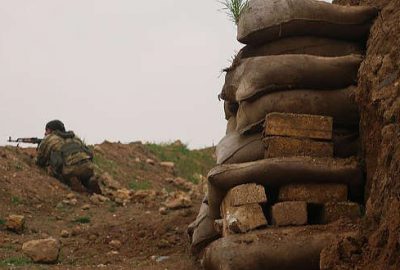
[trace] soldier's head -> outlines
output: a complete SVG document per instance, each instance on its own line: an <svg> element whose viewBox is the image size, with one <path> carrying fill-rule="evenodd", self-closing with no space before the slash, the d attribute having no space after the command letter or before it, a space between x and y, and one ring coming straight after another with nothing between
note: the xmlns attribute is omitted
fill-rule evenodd
<svg viewBox="0 0 400 270"><path fill-rule="evenodd" d="M45 127L45 135L47 135L53 132L54 131L58 131L65 132L65 127L63 123L59 120L53 120L49 122L48 122Z"/></svg>

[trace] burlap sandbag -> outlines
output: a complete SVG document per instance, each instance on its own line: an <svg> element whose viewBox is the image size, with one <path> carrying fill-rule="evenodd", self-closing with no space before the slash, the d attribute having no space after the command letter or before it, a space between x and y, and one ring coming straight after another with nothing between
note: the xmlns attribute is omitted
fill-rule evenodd
<svg viewBox="0 0 400 270"><path fill-rule="evenodd" d="M269 42L258 46L248 45L242 48L237 56L241 59L252 57L273 55L294 54L303 54L330 57L335 57L356 54L363 55L365 50L363 44L360 42L355 42L308 36L303 36L299 37L289 37Z"/></svg>
<svg viewBox="0 0 400 270"><path fill-rule="evenodd" d="M354 7L333 5L322 1L310 0L250 0L247 8L242 13L238 25L237 39L241 42L247 44L258 44L284 37L291 36L306 36L304 35L318 36L341 39L358 40L366 38L373 20L376 16L378 12L376 8L365 6L360 6Z"/></svg>
<svg viewBox="0 0 400 270"><path fill-rule="evenodd" d="M203 200L202 204L200 208L198 216L197 215L196 220L189 225L187 231L191 245L191 250L192 254L196 255L210 243L219 237L219 234L215 231L214 226L214 220L210 218L208 213L209 209L208 205L207 196Z"/></svg>
<svg viewBox="0 0 400 270"><path fill-rule="evenodd" d="M264 158L264 152L265 148L262 141L262 134L260 133L255 134L247 136L245 135L241 135L237 132L233 132L225 136L218 144L216 148L217 164L225 164L240 163L252 161L259 160Z"/></svg>
<svg viewBox="0 0 400 270"><path fill-rule="evenodd" d="M237 103L236 98L236 94L241 78L243 74L246 63L247 62L243 63L242 62L238 56L236 56L232 64L229 68L224 69L225 73L226 71L225 78L225 82L222 88L222 90L219 96L221 98L226 101L228 101L232 103Z"/></svg>
<svg viewBox="0 0 400 270"><path fill-rule="evenodd" d="M296 89L335 89L347 87L357 82L357 77L358 69L362 60L361 56L353 55L338 57L322 57L306 55L280 55L278 56L270 56L247 58L241 62L245 65L236 94L236 100L241 101L249 99L268 93L279 90Z"/></svg>
<svg viewBox="0 0 400 270"><path fill-rule="evenodd" d="M237 117L233 116L232 117L228 119L227 124L226 131L226 135L232 133L232 132L236 132L236 128L237 124L236 122L236 118Z"/></svg>
<svg viewBox="0 0 400 270"><path fill-rule="evenodd" d="M333 117L335 126L358 126L359 120L359 116L358 107L353 97L355 87L348 87L350 88L326 91L310 90L292 90L275 92L263 96L253 101L244 101L240 103L239 109L236 117L237 125L237 131L243 134L251 132L254 130L258 131L264 122L266 114L274 112L318 115L329 116Z"/></svg>
<svg viewBox="0 0 400 270"><path fill-rule="evenodd" d="M235 102L224 101L224 107L225 119L228 120L233 116L237 116L236 115L238 108L239 104Z"/></svg>
<svg viewBox="0 0 400 270"><path fill-rule="evenodd" d="M356 232L350 228L341 228L341 230L327 231L327 228L318 228L291 227L287 228L270 228L245 234L232 235L220 239L214 242L206 249L203 262L204 269L209 270L265 270L269 269L284 270L319 270L320 262L320 253L322 249L330 245L338 238L351 237L355 237Z"/></svg>
<svg viewBox="0 0 400 270"><path fill-rule="evenodd" d="M257 57L242 59L237 58L231 67L226 70L225 82L220 97L225 100L233 102L237 102L253 98L274 91L300 88L311 89L332 89L343 88L356 83L358 69L363 57L356 55L352 55L337 57L323 57L298 54L300 55L278 55Z"/></svg>
<svg viewBox="0 0 400 270"><path fill-rule="evenodd" d="M238 164L228 164L220 165L212 169L208 175L208 190L209 214L212 219L216 219L220 218L220 205L227 191L236 186L249 183L257 183L266 186L280 186L289 184L304 183L339 183L348 184L351 190L357 190L361 191L362 181L362 172L358 163L355 159L312 158L310 157L284 157L280 158L273 158Z"/></svg>

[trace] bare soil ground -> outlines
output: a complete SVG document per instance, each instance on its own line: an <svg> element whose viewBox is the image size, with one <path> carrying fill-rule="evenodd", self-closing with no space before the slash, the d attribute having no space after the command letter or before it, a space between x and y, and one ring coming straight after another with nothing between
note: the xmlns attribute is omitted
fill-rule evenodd
<svg viewBox="0 0 400 270"><path fill-rule="evenodd" d="M201 184L198 192L190 192L192 207L175 210L168 210L166 214L161 214L158 209L163 206L167 194L183 189L165 180L190 172L183 172L178 163L174 171L159 164L163 146L136 144L105 143L95 146L97 173L106 172L124 187L136 191L141 190L154 191L154 195L133 200L124 206L111 201L99 204L93 203L88 195L74 192L54 178L47 176L46 172L36 167L33 160L36 151L30 148L0 147L0 268L11 269L169 269L198 269L198 263L192 260L189 254L186 232L187 225L196 218L201 198ZM62 246L58 265L43 265L33 264L21 251L22 244L29 240L51 237L60 239ZM213 164L212 149L206 149L198 151L190 151L178 143L177 147L184 151L176 154L176 157L189 162L191 157L201 156L192 172L198 170L194 177L201 178ZM25 215L26 227L21 235L6 230L4 223L9 214ZM63 202L71 192L76 196L77 205L70 205ZM61 237L61 230L67 230L71 235L65 238ZM120 241L121 245L116 247L109 243L114 240ZM82 206L89 204L89 209L83 211ZM170 144L169 152L177 148Z"/></svg>

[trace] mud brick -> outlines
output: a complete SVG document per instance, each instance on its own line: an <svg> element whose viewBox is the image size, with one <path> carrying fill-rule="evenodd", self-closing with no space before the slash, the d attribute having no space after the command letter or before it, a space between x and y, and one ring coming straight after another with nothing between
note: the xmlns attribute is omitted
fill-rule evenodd
<svg viewBox="0 0 400 270"><path fill-rule="evenodd" d="M321 218L321 224L326 224L332 222L333 222L342 218L348 218L353 220L361 217L361 214L360 205L356 203L350 202L339 202L337 203L328 203L324 204L322 213Z"/></svg>
<svg viewBox="0 0 400 270"><path fill-rule="evenodd" d="M265 127L264 134L267 136L283 136L305 138L317 139L326 140L331 140L332 136L333 118L324 116L312 115L299 114L277 113L271 113L266 115L265 123Z"/></svg>
<svg viewBox="0 0 400 270"><path fill-rule="evenodd" d="M228 192L224 199L224 203L229 206L239 206L248 204L259 203L264 203L268 201L266 196L264 187L260 185L254 184L243 184L245 185L240 185L233 188Z"/></svg>
<svg viewBox="0 0 400 270"><path fill-rule="evenodd" d="M272 220L274 225L280 226L299 225L303 225L307 224L307 202L293 201L295 202L286 202L276 203L272 208Z"/></svg>
<svg viewBox="0 0 400 270"><path fill-rule="evenodd" d="M263 142L266 148L265 153L265 158L267 158L297 156L325 157L333 157L333 143L329 142L316 141L308 139L301 139L290 137L283 137L273 136L264 138Z"/></svg>
<svg viewBox="0 0 400 270"><path fill-rule="evenodd" d="M236 207L232 206L225 209L227 210L223 213L224 218L223 221L223 234L224 236L235 233L244 233L255 229L259 227L267 225L268 223L261 207L257 202L253 204L248 204Z"/></svg>
<svg viewBox="0 0 400 270"><path fill-rule="evenodd" d="M347 201L348 189L346 185L340 184L299 184L295 185L289 185L281 187L279 191L278 201L305 201L308 203L317 203L336 202L340 202Z"/></svg>

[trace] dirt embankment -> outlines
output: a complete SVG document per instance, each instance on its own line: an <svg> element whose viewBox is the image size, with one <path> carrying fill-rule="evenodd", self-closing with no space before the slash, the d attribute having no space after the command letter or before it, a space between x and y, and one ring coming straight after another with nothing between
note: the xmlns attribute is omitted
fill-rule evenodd
<svg viewBox="0 0 400 270"><path fill-rule="evenodd" d="M400 269L400 138L400 42L400 0L336 0L337 4L370 5L379 7L381 11L371 30L366 57L359 71L359 82L357 96L361 114L361 131L363 154L365 160L366 176L366 218L362 228L361 235L353 242L343 242L331 249L333 269Z"/></svg>
<svg viewBox="0 0 400 270"><path fill-rule="evenodd" d="M179 142L167 145L145 144L125 144L105 142L94 147L96 169L99 174L107 173L117 187L130 193L120 193L124 199L128 195L127 200L99 202L87 195L74 192L35 166L33 160L35 149L8 147L0 147L0 268L7 268L19 267L23 269L96 269L100 267L104 269L197 269L198 264L190 259L186 231L187 225L195 218L202 196L201 180L215 162L212 148L191 151ZM53 237L61 240L61 250L58 265L35 265L21 251L22 244L29 240L48 238ZM27 222L24 231L19 234L6 230L6 218L11 214L24 215ZM180 199L174 201L174 197L183 198L182 206ZM168 209L167 202L172 206Z"/></svg>

